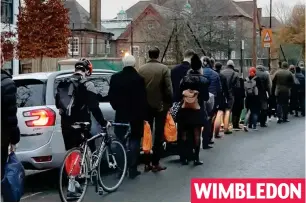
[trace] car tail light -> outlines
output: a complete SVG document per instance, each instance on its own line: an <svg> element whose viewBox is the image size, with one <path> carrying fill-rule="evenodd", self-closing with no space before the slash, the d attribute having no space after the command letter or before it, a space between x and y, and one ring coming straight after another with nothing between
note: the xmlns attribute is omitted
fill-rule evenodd
<svg viewBox="0 0 306 203"><path fill-rule="evenodd" d="M52 160L52 156L41 156L39 157L33 157L34 161L37 162L48 162Z"/></svg>
<svg viewBox="0 0 306 203"><path fill-rule="evenodd" d="M24 112L23 115L25 117L36 117L35 119L31 120L25 122L28 127L48 126L55 126L56 114L52 109L48 108L43 108L45 109L37 109Z"/></svg>

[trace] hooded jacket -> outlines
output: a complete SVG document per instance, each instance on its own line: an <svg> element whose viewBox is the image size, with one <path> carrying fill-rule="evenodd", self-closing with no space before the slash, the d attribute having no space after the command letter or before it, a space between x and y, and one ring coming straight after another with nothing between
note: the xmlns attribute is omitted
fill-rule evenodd
<svg viewBox="0 0 306 203"><path fill-rule="evenodd" d="M262 91L259 92L259 94L261 101L267 101L269 96L271 92L270 87L270 77L265 70L265 68L263 66L259 65L256 69L256 75L259 79L262 85Z"/></svg>
<svg viewBox="0 0 306 203"><path fill-rule="evenodd" d="M17 89L11 75L4 70L1 69L1 147L6 147L10 144L17 144L20 140L20 131L18 126L17 111L18 107L17 106L17 100L16 96L17 92Z"/></svg>
<svg viewBox="0 0 306 203"><path fill-rule="evenodd" d="M222 88L221 81L218 73L213 70L212 68L208 67L204 67L203 69L204 77L208 78L208 79L210 82L210 84L208 88L210 93L214 94L215 97L220 96L221 96Z"/></svg>

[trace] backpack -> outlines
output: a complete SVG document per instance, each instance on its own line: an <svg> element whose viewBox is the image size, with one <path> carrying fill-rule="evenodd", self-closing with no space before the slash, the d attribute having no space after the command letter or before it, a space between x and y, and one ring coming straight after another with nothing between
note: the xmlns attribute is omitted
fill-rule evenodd
<svg viewBox="0 0 306 203"><path fill-rule="evenodd" d="M71 77L60 82L57 87L57 91L55 101L56 99L56 107L60 110L60 114L68 118L72 118L75 113L80 111L85 108L85 104L81 101L82 96L82 92L84 93L85 88L85 84L88 80L81 78L77 78Z"/></svg>
<svg viewBox="0 0 306 203"><path fill-rule="evenodd" d="M183 94L183 103L182 108L196 109L200 109L200 106L198 102L198 98L199 92L195 90L187 89L188 90L184 90L182 94Z"/></svg>
<svg viewBox="0 0 306 203"><path fill-rule="evenodd" d="M247 96L257 96L258 94L258 89L256 83L256 82L253 77L251 80L248 78L247 78L244 84L244 86L246 93Z"/></svg>

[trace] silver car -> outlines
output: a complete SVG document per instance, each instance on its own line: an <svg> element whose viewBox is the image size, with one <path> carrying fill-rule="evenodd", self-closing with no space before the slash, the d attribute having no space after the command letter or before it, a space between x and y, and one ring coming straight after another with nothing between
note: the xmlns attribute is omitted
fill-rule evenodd
<svg viewBox="0 0 306 203"><path fill-rule="evenodd" d="M23 74L12 77L17 87L18 123L21 133L21 138L16 151L17 156L26 169L30 169L41 170L60 167L66 152L61 132L61 127L60 116L55 106L54 96L56 88L60 80L64 78L69 77L73 74L73 70L39 73ZM94 70L93 74L88 79L95 84L99 94L100 106L104 115L107 120L114 120L115 111L114 111L108 102L107 93L108 95L110 77L116 71L104 70ZM92 132L97 132L99 127L96 121L93 121Z"/></svg>

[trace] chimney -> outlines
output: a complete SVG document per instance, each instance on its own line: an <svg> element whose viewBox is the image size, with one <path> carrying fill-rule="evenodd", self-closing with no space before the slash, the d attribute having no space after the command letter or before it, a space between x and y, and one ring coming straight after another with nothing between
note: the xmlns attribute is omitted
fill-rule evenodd
<svg viewBox="0 0 306 203"><path fill-rule="evenodd" d="M90 0L90 18L91 22L94 26L96 30L101 31L101 0Z"/></svg>

